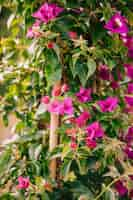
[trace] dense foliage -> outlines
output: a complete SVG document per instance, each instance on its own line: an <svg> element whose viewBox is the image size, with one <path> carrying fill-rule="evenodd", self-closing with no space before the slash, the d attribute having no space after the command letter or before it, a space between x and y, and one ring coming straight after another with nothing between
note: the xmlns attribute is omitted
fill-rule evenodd
<svg viewBox="0 0 133 200"><path fill-rule="evenodd" d="M0 157L0 199L20 199L33 200L39 199L50 200L77 200L120 200L128 200L133 198L133 147L133 61L133 19L132 0L105 0L101 1L97 0L62 0L58 1L18 0L0 0L0 16L2 19L0 23L1 28L0 33L1 37L0 44L0 109L5 125L8 125L8 115L15 114L18 120L14 128L15 136L15 140L5 145ZM60 117L60 124L57 130L59 141L57 147L50 153L49 149L50 115L54 113ZM49 163L53 158L57 158L58 169L56 179L51 179L49 168Z"/></svg>

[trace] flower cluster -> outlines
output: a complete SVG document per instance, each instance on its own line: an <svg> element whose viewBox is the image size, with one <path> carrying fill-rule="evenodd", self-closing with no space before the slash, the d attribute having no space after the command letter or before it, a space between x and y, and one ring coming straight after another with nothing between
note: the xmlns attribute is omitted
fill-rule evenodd
<svg viewBox="0 0 133 200"><path fill-rule="evenodd" d="M122 16L120 12L117 12L116 14L112 16L110 20L105 24L104 28L108 30L113 34L113 33L117 33L120 34L120 37L123 42L123 43L128 49L128 56L131 58L133 58L133 37L128 35L129 29L127 23L128 25L128 20L123 16Z"/></svg>
<svg viewBox="0 0 133 200"><path fill-rule="evenodd" d="M47 23L52 20L56 18L61 12L63 12L64 9L60 7L53 3L49 4L50 3L44 3L35 13L34 12L32 16L40 20L45 23Z"/></svg>

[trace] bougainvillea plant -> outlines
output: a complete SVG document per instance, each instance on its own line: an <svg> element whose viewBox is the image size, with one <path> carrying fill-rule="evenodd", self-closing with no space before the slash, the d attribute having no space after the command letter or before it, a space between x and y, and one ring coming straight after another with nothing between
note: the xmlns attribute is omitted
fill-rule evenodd
<svg viewBox="0 0 133 200"><path fill-rule="evenodd" d="M122 200L128 200L133 199L133 30L133 19L132 0L126 0L110 1L72 0L48 1L16 0L8 1L0 1L2 21L1 25L5 31L1 31L0 52L1 61L0 62L0 90L1 96L0 109L5 125L8 125L8 115L15 115L17 119L17 123L13 128L15 133L12 139L1 144L2 151L0 157L0 199L45 200Z"/></svg>

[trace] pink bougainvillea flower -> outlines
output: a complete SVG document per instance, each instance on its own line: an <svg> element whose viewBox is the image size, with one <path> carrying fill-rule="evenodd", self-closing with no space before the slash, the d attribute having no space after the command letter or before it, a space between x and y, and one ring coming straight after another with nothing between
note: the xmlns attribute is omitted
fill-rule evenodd
<svg viewBox="0 0 133 200"><path fill-rule="evenodd" d="M90 101L91 101L92 97L91 99L91 89L90 88L88 89L81 87L79 92L77 93L76 94L77 97L80 102L84 103Z"/></svg>
<svg viewBox="0 0 133 200"><path fill-rule="evenodd" d="M63 101L60 111L60 114L64 114L71 115L73 114L74 110L72 102L72 99L69 97L68 97L64 99L64 103Z"/></svg>
<svg viewBox="0 0 133 200"><path fill-rule="evenodd" d="M61 102L57 100L53 100L49 105L48 107L48 111L52 113L59 114L60 114L61 104Z"/></svg>
<svg viewBox="0 0 133 200"><path fill-rule="evenodd" d="M64 93L68 91L69 91L69 87L68 84L64 83L61 87L62 94L63 93Z"/></svg>
<svg viewBox="0 0 133 200"><path fill-rule="evenodd" d="M28 30L27 35L26 34L27 38L33 38L34 37L34 33L32 29L32 28L31 26Z"/></svg>
<svg viewBox="0 0 133 200"><path fill-rule="evenodd" d="M129 64L124 64L124 66L126 70L127 76L131 79L133 79L133 65Z"/></svg>
<svg viewBox="0 0 133 200"><path fill-rule="evenodd" d="M129 83L128 86L127 90L128 94L133 94L133 83Z"/></svg>
<svg viewBox="0 0 133 200"><path fill-rule="evenodd" d="M77 145L75 141L72 141L70 145L71 149L73 150L77 149Z"/></svg>
<svg viewBox="0 0 133 200"><path fill-rule="evenodd" d="M125 153L129 159L133 159L133 149L129 146L127 146L124 150Z"/></svg>
<svg viewBox="0 0 133 200"><path fill-rule="evenodd" d="M29 187L30 182L28 177L24 177L20 176L19 178L18 176L18 185L17 185L19 189L25 189Z"/></svg>
<svg viewBox="0 0 133 200"><path fill-rule="evenodd" d="M112 16L110 20L105 24L104 28L108 30L112 33L125 34L129 33L128 32L127 19L120 14L120 12L117 12L116 14Z"/></svg>
<svg viewBox="0 0 133 200"><path fill-rule="evenodd" d="M88 139L92 140L98 138L100 138L104 136L104 131L99 122L95 121L97 122L94 122L87 127L86 130Z"/></svg>
<svg viewBox="0 0 133 200"><path fill-rule="evenodd" d="M98 105L99 105L102 112L111 112L115 110L118 104L118 98L116 97L108 97L107 99L98 101Z"/></svg>
<svg viewBox="0 0 133 200"><path fill-rule="evenodd" d="M47 23L52 20L56 18L61 12L63 12L64 9L58 6L54 3L44 3L35 13L34 12L32 16L36 18L41 20L42 22Z"/></svg>
<svg viewBox="0 0 133 200"><path fill-rule="evenodd" d="M125 97L125 101L129 106L133 106L133 96L125 95L124 99Z"/></svg>
<svg viewBox="0 0 133 200"><path fill-rule="evenodd" d="M92 149L96 148L97 144L95 140L89 140L91 139L87 137L86 139L86 143L87 147L90 147L88 148Z"/></svg>
<svg viewBox="0 0 133 200"><path fill-rule="evenodd" d="M32 27L29 28L26 36L27 36L27 38L39 37L41 35L38 30L39 30L41 22L40 20L36 20L34 24L33 23Z"/></svg>
<svg viewBox="0 0 133 200"><path fill-rule="evenodd" d="M62 86L58 85L59 86L55 85L52 90L52 96L60 96L61 94L61 87Z"/></svg>
<svg viewBox="0 0 133 200"><path fill-rule="evenodd" d="M80 127L84 126L86 123L86 122L90 117L90 113L86 111L85 111L81 113L80 116L75 119L75 123Z"/></svg>
<svg viewBox="0 0 133 200"><path fill-rule="evenodd" d="M133 48L129 48L131 49L128 49L128 56L129 58L133 58Z"/></svg>
<svg viewBox="0 0 133 200"><path fill-rule="evenodd" d="M69 30L68 35L70 38L71 39L77 39L78 36L77 33L78 32L70 31Z"/></svg>
<svg viewBox="0 0 133 200"><path fill-rule="evenodd" d="M117 191L120 197L121 195L121 197L124 196L126 193L127 195L128 190L127 189L124 185L122 181L119 180L119 182L118 180L115 184L115 188Z"/></svg>
<svg viewBox="0 0 133 200"><path fill-rule="evenodd" d="M132 114L133 112L133 107L127 105L124 110L125 113Z"/></svg>
<svg viewBox="0 0 133 200"><path fill-rule="evenodd" d="M122 40L125 46L130 49L133 49L133 37L131 36L127 36L125 37L121 37Z"/></svg>
<svg viewBox="0 0 133 200"><path fill-rule="evenodd" d="M68 115L72 115L74 110L72 103L72 99L68 97L69 98L65 98L64 101L60 101L56 100L53 101L49 104L48 109L49 112L58 114L62 115L66 114Z"/></svg>
<svg viewBox="0 0 133 200"><path fill-rule="evenodd" d="M99 76L101 79L109 81L110 79L110 71L107 65L100 65L99 68Z"/></svg>
<svg viewBox="0 0 133 200"><path fill-rule="evenodd" d="M113 88L111 89L116 89L120 87L120 84L116 81L112 81L110 84L110 86Z"/></svg>
<svg viewBox="0 0 133 200"><path fill-rule="evenodd" d="M133 126L131 127L129 127L128 131L125 137L125 141L129 144L132 144L133 142Z"/></svg>
<svg viewBox="0 0 133 200"><path fill-rule="evenodd" d="M43 96L41 99L41 103L48 104L50 101L50 97L48 96Z"/></svg>

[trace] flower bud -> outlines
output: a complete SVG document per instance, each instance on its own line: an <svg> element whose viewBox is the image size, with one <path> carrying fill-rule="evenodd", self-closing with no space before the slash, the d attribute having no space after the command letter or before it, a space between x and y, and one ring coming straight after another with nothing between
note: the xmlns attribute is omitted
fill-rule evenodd
<svg viewBox="0 0 133 200"><path fill-rule="evenodd" d="M60 96L61 94L61 86L55 86L52 91L52 96Z"/></svg>
<svg viewBox="0 0 133 200"><path fill-rule="evenodd" d="M41 99L41 103L48 104L50 101L50 97L48 96L43 96Z"/></svg>

